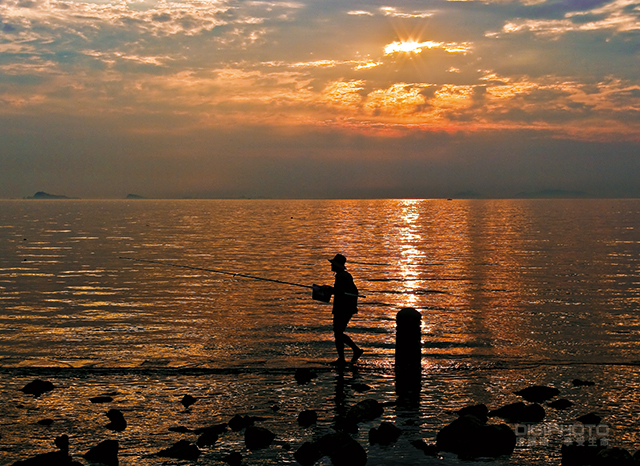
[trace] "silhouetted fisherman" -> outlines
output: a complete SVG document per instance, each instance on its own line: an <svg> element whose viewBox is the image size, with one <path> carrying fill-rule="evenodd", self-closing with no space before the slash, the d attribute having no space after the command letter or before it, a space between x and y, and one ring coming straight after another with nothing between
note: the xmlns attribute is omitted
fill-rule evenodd
<svg viewBox="0 0 640 466"><path fill-rule="evenodd" d="M353 352L353 356L350 362L355 363L363 353L363 350L357 346L349 336L344 333L352 316L357 313L357 306L358 290L351 275L346 269L346 257L341 254L336 254L334 258L330 259L331 269L335 274L335 283L331 290L334 297L333 302L333 327L338 358L333 364L338 365L342 365L346 364L344 353L345 344L352 348Z"/></svg>

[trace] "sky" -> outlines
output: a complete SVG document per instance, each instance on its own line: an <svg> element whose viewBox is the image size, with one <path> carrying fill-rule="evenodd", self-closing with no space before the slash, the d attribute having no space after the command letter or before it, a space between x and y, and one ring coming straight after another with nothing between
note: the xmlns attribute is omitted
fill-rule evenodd
<svg viewBox="0 0 640 466"><path fill-rule="evenodd" d="M153 1L0 0L0 198L21 198L39 191L83 198L122 198L131 193L152 198L366 198L517 197L553 192L592 197L640 197L640 0L335 1L331 0L272 1L207 0Z"/></svg>

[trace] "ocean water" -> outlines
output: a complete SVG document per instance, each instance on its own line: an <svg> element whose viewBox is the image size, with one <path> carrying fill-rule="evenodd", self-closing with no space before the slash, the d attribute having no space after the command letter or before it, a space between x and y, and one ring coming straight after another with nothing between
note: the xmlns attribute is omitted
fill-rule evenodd
<svg viewBox="0 0 640 466"><path fill-rule="evenodd" d="M303 443L330 431L335 417L362 399L373 398L387 404L382 418L362 425L356 437L367 450L370 464L464 464L452 455L430 458L410 444L418 438L433 442L437 431L455 418L454 410L482 402L492 409L521 399L512 392L533 385L553 385L575 405L565 411L546 407L547 418L534 429L513 424L519 443L511 457L496 459L495 464L560 464L560 444L576 439L575 418L590 411L601 415L609 444L635 451L639 444L640 332L640 200L103 200L0 200L0 465L55 449L52 438L68 434L75 459L103 439L119 439L121 465L168 465L188 463L159 457L155 453L183 438L194 441L198 435L167 430L180 425L192 429L230 420L236 413L262 416L262 425L276 432L276 443L266 450L246 451L241 434L230 432L202 453L196 464L224 464L221 459L232 450L242 452L246 464L294 464L293 452ZM327 364L334 359L330 305L311 299L311 284L333 284L328 259L339 252L348 257L347 265L364 297L348 331L366 352L359 364L340 373ZM414 307L422 313L422 386L418 404L398 403L394 376L395 316L402 307ZM404 431L397 443L386 447L367 444L368 430L384 420L393 422ZM57 388L35 399L19 390L35 378L51 380ZM123 433L105 429L109 408L120 408L129 424ZM296 425L297 414L304 409L317 409L319 422L307 430ZM318 376L307 384L298 384L293 375L300 366L314 370ZM113 403L91 404L89 397L112 393ZM187 393L199 400L187 410L178 402ZM593 380L594 386L574 387L572 379ZM370 391L358 391L356 383L369 385ZM285 282L250 279L244 275Z"/></svg>

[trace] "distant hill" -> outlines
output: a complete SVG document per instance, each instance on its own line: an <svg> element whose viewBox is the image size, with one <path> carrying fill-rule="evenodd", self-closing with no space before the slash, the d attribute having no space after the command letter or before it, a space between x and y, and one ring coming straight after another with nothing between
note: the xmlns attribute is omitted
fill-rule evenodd
<svg viewBox="0 0 640 466"><path fill-rule="evenodd" d="M34 193L34 196L30 196L25 198L28 199L70 199L70 198L64 195L59 195L51 194L41 191Z"/></svg>
<svg viewBox="0 0 640 466"><path fill-rule="evenodd" d="M580 191L576 191L556 189L552 189L548 190L543 190L531 192L521 192L516 195L515 198L528 199L534 199L538 198L543 199L551 199L574 198L585 198L589 196L586 192Z"/></svg>
<svg viewBox="0 0 640 466"><path fill-rule="evenodd" d="M126 197L126 199L145 199L145 197L141 196L142 195L132 194L128 194Z"/></svg>

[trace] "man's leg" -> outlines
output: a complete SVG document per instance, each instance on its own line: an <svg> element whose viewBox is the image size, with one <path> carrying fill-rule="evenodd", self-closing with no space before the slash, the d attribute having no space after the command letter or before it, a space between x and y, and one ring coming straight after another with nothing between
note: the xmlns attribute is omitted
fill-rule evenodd
<svg viewBox="0 0 640 466"><path fill-rule="evenodd" d="M344 334L348 321L348 320L341 316L336 316L334 313L333 320L333 324L334 336L336 348L338 355L338 359L336 363L345 363L344 352L344 346L346 341L350 341L350 338Z"/></svg>

